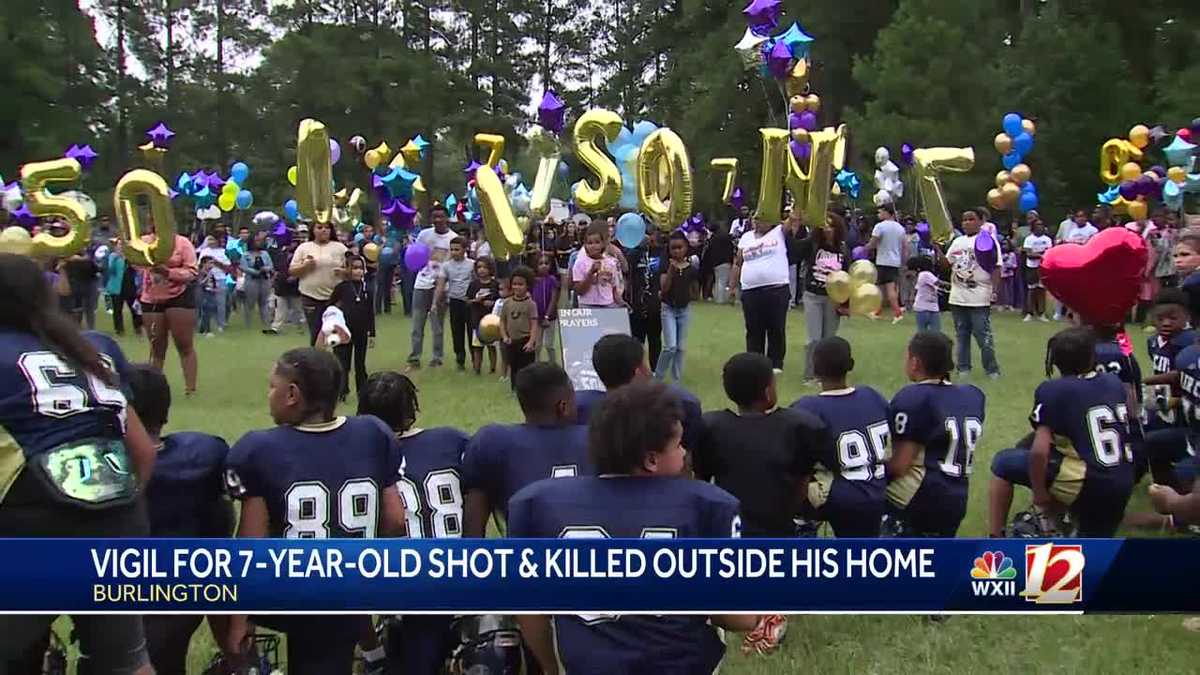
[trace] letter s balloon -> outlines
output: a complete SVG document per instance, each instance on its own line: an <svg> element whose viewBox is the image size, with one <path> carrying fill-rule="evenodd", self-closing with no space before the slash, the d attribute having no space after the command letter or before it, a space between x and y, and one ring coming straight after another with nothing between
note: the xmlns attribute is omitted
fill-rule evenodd
<svg viewBox="0 0 1200 675"><path fill-rule="evenodd" d="M113 199L120 234L125 246L125 256L131 265L149 267L166 264L174 250L176 231L173 208L170 201L168 186L163 178L156 173L143 169L135 169L125 174L117 183ZM140 196L148 199L155 239L150 242L142 240L142 233L150 229L141 219L137 203Z"/></svg>
<svg viewBox="0 0 1200 675"><path fill-rule="evenodd" d="M69 230L65 235L55 236L45 231L34 236L30 252L35 257L66 257L84 249L91 238L91 227L83 206L79 201L67 196L53 195L45 189L47 184L72 184L80 178L81 170L79 162L71 157L26 164L20 168L21 181L27 207L35 217L60 217L67 223Z"/></svg>
<svg viewBox="0 0 1200 675"><path fill-rule="evenodd" d="M591 170L599 180L599 186L593 187L585 180L576 183L573 191L576 205L580 210L591 213L603 213L611 211L618 205L622 188L622 179L618 168L613 160L597 145L597 137L602 137L607 144L616 141L624 122L616 112L600 109L594 109L584 113L577 121L574 130L576 153L580 161Z"/></svg>

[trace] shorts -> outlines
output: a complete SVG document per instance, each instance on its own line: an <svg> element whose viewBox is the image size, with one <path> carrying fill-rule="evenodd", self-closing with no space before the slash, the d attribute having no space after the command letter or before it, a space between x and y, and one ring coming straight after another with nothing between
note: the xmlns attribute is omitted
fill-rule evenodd
<svg viewBox="0 0 1200 675"><path fill-rule="evenodd" d="M192 310L196 309L196 297L195 288L189 285L181 294L160 303L150 303L143 301L141 304L143 314L151 314L162 313L169 309L188 309Z"/></svg>
<svg viewBox="0 0 1200 675"><path fill-rule="evenodd" d="M1026 266L1024 269L1024 280L1025 284L1028 289L1039 289L1043 287L1040 276L1040 267L1033 267L1033 268Z"/></svg>
<svg viewBox="0 0 1200 675"><path fill-rule="evenodd" d="M1067 505L1078 524L1078 536L1088 538L1109 538L1114 536L1124 516L1125 508L1133 489L1132 468L1125 464L1108 473L1088 477L1086 464L1077 458L1052 453L1047 468L1048 489L1056 500ZM1014 484L1029 486L1029 450L1015 448L1001 451L994 456L992 464L993 475Z"/></svg>
<svg viewBox="0 0 1200 675"><path fill-rule="evenodd" d="M899 277L899 268L889 266L877 265L877 283L881 286L887 284L892 284L896 283Z"/></svg>

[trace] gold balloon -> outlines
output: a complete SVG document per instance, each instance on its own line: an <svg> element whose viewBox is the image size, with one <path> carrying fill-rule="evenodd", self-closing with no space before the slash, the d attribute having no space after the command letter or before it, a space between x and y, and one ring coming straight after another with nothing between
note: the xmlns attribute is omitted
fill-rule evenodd
<svg viewBox="0 0 1200 675"><path fill-rule="evenodd" d="M761 128L760 133L762 140L762 163L758 201L754 217L756 220L773 223L780 222L781 215L784 181L788 174L788 130L773 128Z"/></svg>
<svg viewBox="0 0 1200 675"><path fill-rule="evenodd" d="M479 133L474 136L474 142L488 150L488 155L487 159L484 163L492 168L496 168L500 162L506 146L506 140L503 135L484 133Z"/></svg>
<svg viewBox="0 0 1200 675"><path fill-rule="evenodd" d="M1178 184L1184 184L1187 180L1187 171L1182 167L1177 166L1168 168L1167 175L1168 179Z"/></svg>
<svg viewBox="0 0 1200 675"><path fill-rule="evenodd" d="M668 231L680 225L690 215L694 199L692 175L687 151L681 138L669 128L660 128L649 135L641 145L638 162L638 209L662 229Z"/></svg>
<svg viewBox="0 0 1200 675"><path fill-rule="evenodd" d="M855 288L849 303L850 310L853 315L866 316L872 315L878 312L882 306L882 293L879 287L872 283L861 285Z"/></svg>
<svg viewBox="0 0 1200 675"><path fill-rule="evenodd" d="M1017 183L1019 186L1023 185L1031 179L1032 175L1032 170L1027 164L1017 164L1012 170L1010 174L1012 181Z"/></svg>
<svg viewBox="0 0 1200 675"><path fill-rule="evenodd" d="M1007 133L1000 133L995 137L994 144L995 148L1000 154L1005 155L1009 154L1011 152L1013 145L1013 140Z"/></svg>
<svg viewBox="0 0 1200 675"><path fill-rule="evenodd" d="M332 173L328 132L324 124L314 119L303 119L299 125L297 149L297 176L296 199L299 211L305 217L317 223L331 223L333 206ZM389 153L384 142L379 146ZM383 156L377 147L376 152Z"/></svg>
<svg viewBox="0 0 1200 675"><path fill-rule="evenodd" d="M361 220L362 212L362 201L364 197L362 190L357 188L352 191L343 188L333 195L334 199L334 206L332 214L332 221L335 226L346 231L352 231Z"/></svg>
<svg viewBox="0 0 1200 675"><path fill-rule="evenodd" d="M819 111L821 107L821 98L816 94L810 94L806 96L806 106L808 110L815 113Z"/></svg>
<svg viewBox="0 0 1200 675"><path fill-rule="evenodd" d="M6 228L0 232L0 252L26 256L31 254L33 246L33 240L28 230L21 226L14 225Z"/></svg>
<svg viewBox="0 0 1200 675"><path fill-rule="evenodd" d="M1144 157L1142 151L1127 140L1115 138L1106 142L1101 148L1100 161L1100 177L1103 182L1111 186L1121 182L1122 169L1127 163L1139 161Z"/></svg>
<svg viewBox="0 0 1200 675"><path fill-rule="evenodd" d="M415 180L412 187L413 191L413 205L419 209L428 203L428 193L422 179L419 175Z"/></svg>
<svg viewBox="0 0 1200 675"><path fill-rule="evenodd" d="M810 132L802 128L795 128L790 131L792 140L802 144L810 143Z"/></svg>
<svg viewBox="0 0 1200 675"><path fill-rule="evenodd" d="M494 251L500 249L508 250L511 254L520 254L524 249L524 236L517 222L503 185L492 167L485 164L476 171L476 187L486 236Z"/></svg>
<svg viewBox="0 0 1200 675"><path fill-rule="evenodd" d="M803 211L805 223L824 223L830 195L835 159L840 147L844 151L846 128L842 125L835 129L831 127L810 133L812 149L808 167L802 167L788 147L789 134L787 130L775 128L760 129L763 146L763 162L756 218L769 222L780 222L784 182L793 199L793 208Z"/></svg>
<svg viewBox="0 0 1200 675"><path fill-rule="evenodd" d="M1013 180L1011 174L1007 171L1001 170L996 176L996 187L1000 188L1012 180Z"/></svg>
<svg viewBox="0 0 1200 675"><path fill-rule="evenodd" d="M831 273L827 276L825 287L828 296L835 304L843 304L849 301L852 293L852 281L850 275L844 271L839 270Z"/></svg>
<svg viewBox="0 0 1200 675"><path fill-rule="evenodd" d="M785 90L789 96L794 96L803 94L808 84L808 72L809 68L807 59L798 59L785 80Z"/></svg>
<svg viewBox="0 0 1200 675"><path fill-rule="evenodd" d="M297 183L297 175L298 170L297 166L292 165L287 171L286 176L289 183L291 185L294 187Z"/></svg>
<svg viewBox="0 0 1200 675"><path fill-rule="evenodd" d="M1135 162L1128 162L1121 167L1121 177L1122 181L1136 181L1142 174L1141 166Z"/></svg>
<svg viewBox="0 0 1200 675"><path fill-rule="evenodd" d="M399 150L398 157L403 157L407 168L413 170L421 164L420 147L412 140L410 140Z"/></svg>
<svg viewBox="0 0 1200 675"><path fill-rule="evenodd" d="M789 100L789 105L791 112L796 113L804 112L807 108L807 96L796 94L798 95L792 95Z"/></svg>
<svg viewBox="0 0 1200 675"><path fill-rule="evenodd" d="M1006 208L1010 208L1019 200L1021 193L1021 187L1014 182L1011 182L1000 188L1003 202Z"/></svg>
<svg viewBox="0 0 1200 675"><path fill-rule="evenodd" d="M480 321L478 329L478 336L481 343L490 344L497 341L501 338L500 323L500 317L495 314L486 314Z"/></svg>
<svg viewBox="0 0 1200 675"><path fill-rule="evenodd" d="M716 158L710 161L710 167L721 182L721 196L720 201L724 204L730 201L736 183L739 163L737 158Z"/></svg>
<svg viewBox="0 0 1200 675"><path fill-rule="evenodd" d="M592 214L607 213L618 205L622 190L622 178L619 170L612 158L598 145L598 138L612 144L617 138L623 126L623 121L617 113L602 109L594 109L586 112L577 120L574 130L576 154L580 162L591 170L600 183L594 188L585 179L575 184L573 191L577 209Z"/></svg>
<svg viewBox="0 0 1200 675"><path fill-rule="evenodd" d="M373 242L369 242L363 246L362 252L364 257L370 262L375 262L378 260L379 252L379 246Z"/></svg>
<svg viewBox="0 0 1200 675"><path fill-rule="evenodd" d="M373 170L382 164L383 160L378 151L374 149L369 149L364 155L364 163L369 169Z"/></svg>
<svg viewBox="0 0 1200 675"><path fill-rule="evenodd" d="M947 244L953 236L954 231L939 177L941 172L966 172L973 168L975 161L974 148L942 148L921 148L914 151L914 164L916 168L918 189L925 206L926 218L930 225L932 239L939 244Z"/></svg>
<svg viewBox="0 0 1200 675"><path fill-rule="evenodd" d="M869 284L875 284L878 278L878 274L877 269L871 261L863 259L853 262L849 269L849 274L851 281L853 287Z"/></svg>
<svg viewBox="0 0 1200 675"><path fill-rule="evenodd" d="M987 204L993 209L1000 210L1004 210L1006 206L1003 195L1000 188L992 188L987 195Z"/></svg>
<svg viewBox="0 0 1200 675"><path fill-rule="evenodd" d="M124 244L124 256L131 265L148 267L166 264L173 253L176 239L176 225L167 183L159 174L144 169L135 169L125 174L118 182L114 191L113 202L120 236ZM149 205L151 224L143 223L138 205L139 199L145 199ZM147 242L141 236L152 228L155 236L152 241Z"/></svg>
<svg viewBox="0 0 1200 675"><path fill-rule="evenodd" d="M558 166L561 158L561 145L557 137L546 132L541 126L534 125L527 135L532 152L538 159L538 167L530 201L530 211L539 218L543 218L549 213L551 188L557 175Z"/></svg>
<svg viewBox="0 0 1200 675"><path fill-rule="evenodd" d="M1147 218L1148 212L1148 203L1139 199L1128 203L1128 215L1135 220L1143 220Z"/></svg>
<svg viewBox="0 0 1200 675"><path fill-rule="evenodd" d="M1023 130L1031 136L1035 136L1037 131L1036 123L1032 120L1028 119L1024 119L1022 122L1022 126Z"/></svg>
<svg viewBox="0 0 1200 675"><path fill-rule="evenodd" d="M45 189L47 184L74 184L81 176L81 168L77 160L68 158L24 164L20 169L21 182L27 208L36 217L57 217L65 221L69 231L65 235L55 236L47 232L42 232L33 237L32 255L36 257L67 257L84 249L90 240L91 226L85 209L79 201L66 195L53 195Z"/></svg>
<svg viewBox="0 0 1200 675"><path fill-rule="evenodd" d="M1131 128L1128 136L1131 143L1139 149L1144 149L1150 144L1150 130L1146 125L1139 124Z"/></svg>

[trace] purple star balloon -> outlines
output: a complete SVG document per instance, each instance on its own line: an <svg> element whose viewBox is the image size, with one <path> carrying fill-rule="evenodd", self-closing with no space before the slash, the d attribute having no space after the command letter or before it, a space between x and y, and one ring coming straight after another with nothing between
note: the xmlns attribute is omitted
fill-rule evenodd
<svg viewBox="0 0 1200 675"><path fill-rule="evenodd" d="M75 159L80 151L80 147L76 144L72 144L64 153L63 157Z"/></svg>
<svg viewBox="0 0 1200 675"><path fill-rule="evenodd" d="M216 172L214 172L208 176L207 184L211 192L219 194L225 183Z"/></svg>
<svg viewBox="0 0 1200 675"><path fill-rule="evenodd" d="M905 166L912 166L914 163L914 147L909 143L903 143L901 150L901 163Z"/></svg>
<svg viewBox="0 0 1200 675"><path fill-rule="evenodd" d="M478 168L483 165L473 159L463 170L467 180L472 180L475 178L475 174Z"/></svg>
<svg viewBox="0 0 1200 675"><path fill-rule="evenodd" d="M80 163L82 169L86 171L90 169L99 155L94 151L90 145L85 145L78 148L75 159Z"/></svg>
<svg viewBox="0 0 1200 675"><path fill-rule="evenodd" d="M164 149L168 148L171 140L176 134L164 124L161 120L158 124L146 132L146 134L156 148Z"/></svg>
<svg viewBox="0 0 1200 675"><path fill-rule="evenodd" d="M751 30L760 35L765 35L778 26L781 9L781 0L752 0L742 11Z"/></svg>
<svg viewBox="0 0 1200 675"><path fill-rule="evenodd" d="M734 188L730 198L730 205L736 210L740 210L745 204L745 196L742 188L739 186Z"/></svg>
<svg viewBox="0 0 1200 675"><path fill-rule="evenodd" d="M768 70L772 76L778 79L783 79L787 77L789 73L792 60L792 52L788 45L782 42L777 42L771 50L768 56L767 63Z"/></svg>
<svg viewBox="0 0 1200 675"><path fill-rule="evenodd" d="M538 108L538 117L540 125L545 129L553 133L561 133L564 127L565 117L565 104L552 89L547 89Z"/></svg>
<svg viewBox="0 0 1200 675"><path fill-rule="evenodd" d="M26 204L22 203L20 207L11 213L11 215L18 225L28 228L30 228L37 223L37 219L28 208Z"/></svg>

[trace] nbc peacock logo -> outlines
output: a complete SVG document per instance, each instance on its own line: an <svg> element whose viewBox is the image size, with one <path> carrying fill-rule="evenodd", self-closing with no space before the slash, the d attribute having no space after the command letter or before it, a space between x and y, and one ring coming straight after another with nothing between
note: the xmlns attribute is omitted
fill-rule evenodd
<svg viewBox="0 0 1200 675"><path fill-rule="evenodd" d="M1016 596L1016 589L1015 580L1017 573L1012 558L1008 557L1001 551L989 551L976 558L970 573L972 579L971 586L973 594L978 597L1011 597Z"/></svg>

